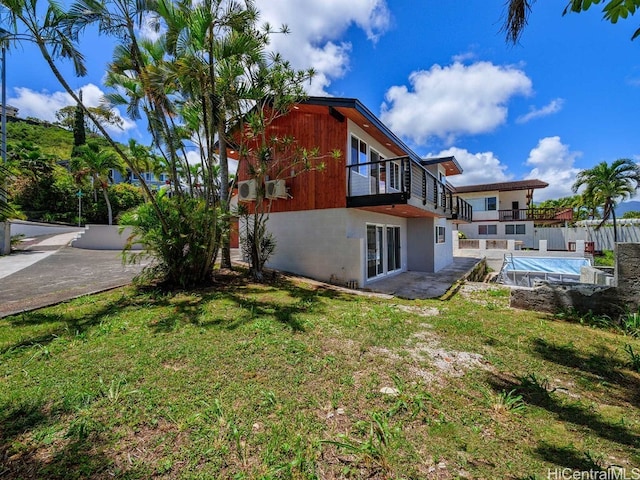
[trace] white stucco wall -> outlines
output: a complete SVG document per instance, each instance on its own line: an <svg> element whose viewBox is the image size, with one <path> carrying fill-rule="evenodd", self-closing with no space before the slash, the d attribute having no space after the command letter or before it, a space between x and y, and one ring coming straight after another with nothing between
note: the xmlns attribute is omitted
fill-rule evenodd
<svg viewBox="0 0 640 480"><path fill-rule="evenodd" d="M127 238L131 235L132 231L131 227L125 227L121 234L119 231L120 227L117 225L87 225L84 233L76 239L72 241L71 246L76 248L98 250L122 250L126 242ZM142 250L142 245L138 244L134 244L133 250Z"/></svg>
<svg viewBox="0 0 640 480"><path fill-rule="evenodd" d="M355 279L361 287L367 283L365 256L366 248L366 232L367 224L390 226L399 226L401 234L401 271L407 271L407 227L405 218L352 209L324 209L296 212L271 213L266 227L277 239L276 251L267 265L268 267L299 274L326 281L341 283Z"/></svg>
<svg viewBox="0 0 640 480"><path fill-rule="evenodd" d="M432 236L434 243L434 271L437 272L449 265L453 262L453 245L452 240L453 224L454 223L443 218L439 218L435 220L434 231ZM435 244L435 226L444 226L446 230L445 243Z"/></svg>

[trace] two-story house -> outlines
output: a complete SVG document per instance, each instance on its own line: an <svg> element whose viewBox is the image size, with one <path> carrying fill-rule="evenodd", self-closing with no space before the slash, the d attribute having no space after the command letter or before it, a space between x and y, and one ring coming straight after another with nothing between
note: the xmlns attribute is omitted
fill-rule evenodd
<svg viewBox="0 0 640 480"><path fill-rule="evenodd" d="M453 187L453 192L471 205L473 209L473 222L468 224L459 225L458 229L469 239L485 239L489 240L500 239L515 240L525 248L534 248L535 236L535 225L561 223L572 220L573 214L572 209L539 208L533 207L533 195L535 190L548 187L548 183L535 179L527 180Z"/></svg>
<svg viewBox="0 0 640 480"><path fill-rule="evenodd" d="M287 115L276 119L270 129L293 136L301 146L327 152L339 149L343 156L337 160L327 160L325 170L306 172L273 185L272 205L267 227L277 240L277 249L267 266L333 282L356 282L360 286L407 270L436 272L453 262L452 234L453 222L471 221L471 209L467 203L454 196L445 178L463 172L455 158L422 159L407 146L358 100L345 98L311 97L295 106ZM251 202L255 187L241 163L238 173L239 201Z"/></svg>

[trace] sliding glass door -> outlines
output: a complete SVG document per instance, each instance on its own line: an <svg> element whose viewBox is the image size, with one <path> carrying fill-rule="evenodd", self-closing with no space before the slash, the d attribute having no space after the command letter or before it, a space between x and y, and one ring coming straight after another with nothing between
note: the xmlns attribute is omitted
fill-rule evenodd
<svg viewBox="0 0 640 480"><path fill-rule="evenodd" d="M383 265L383 227L379 225L367 225L367 278L373 278L383 273L384 272Z"/></svg>
<svg viewBox="0 0 640 480"><path fill-rule="evenodd" d="M401 268L400 239L400 226L395 226L375 225L369 224L367 227L367 278L370 279L402 269Z"/></svg>

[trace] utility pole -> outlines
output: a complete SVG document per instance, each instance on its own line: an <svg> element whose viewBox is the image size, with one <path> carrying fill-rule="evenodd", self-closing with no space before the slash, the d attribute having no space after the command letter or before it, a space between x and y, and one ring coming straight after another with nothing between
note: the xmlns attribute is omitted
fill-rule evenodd
<svg viewBox="0 0 640 480"><path fill-rule="evenodd" d="M3 167L6 167L7 159L6 130L6 38L0 38L1 46L0 61L2 89L1 100L1 132L0 147ZM10 223L7 219L7 221L0 223L0 254L9 254L11 249L10 236ZM4 192L6 191L6 184L0 188L0 202L8 202ZM0 33L4 35L7 33L4 29L0 29Z"/></svg>

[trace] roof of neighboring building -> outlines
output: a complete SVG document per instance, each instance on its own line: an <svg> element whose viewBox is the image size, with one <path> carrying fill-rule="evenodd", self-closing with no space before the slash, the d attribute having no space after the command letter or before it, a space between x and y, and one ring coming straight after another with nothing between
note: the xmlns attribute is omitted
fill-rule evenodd
<svg viewBox="0 0 640 480"><path fill-rule="evenodd" d="M423 159L420 163L424 166L435 165L442 165L445 169L447 176L454 175L462 173L462 168L454 156L448 156L446 157L436 157Z"/></svg>
<svg viewBox="0 0 640 480"><path fill-rule="evenodd" d="M547 187L550 184L537 179L529 179L531 180L526 180L494 183L453 187L454 192L459 194L462 193L482 192L491 191L509 191L524 190L539 189Z"/></svg>

